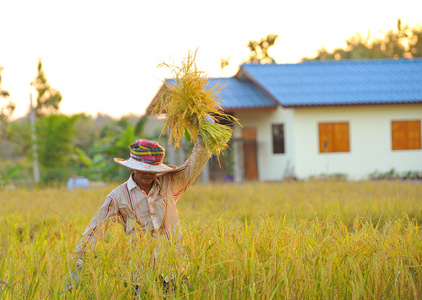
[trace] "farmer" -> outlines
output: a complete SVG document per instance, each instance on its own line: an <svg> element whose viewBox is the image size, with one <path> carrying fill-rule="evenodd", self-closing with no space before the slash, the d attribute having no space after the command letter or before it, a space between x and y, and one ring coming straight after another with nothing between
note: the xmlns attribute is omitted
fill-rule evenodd
<svg viewBox="0 0 422 300"><path fill-rule="evenodd" d="M202 138L198 134L198 139L188 160L178 168L163 164L165 149L155 142L147 140L138 140L129 146L130 150L130 159L114 158L116 163L133 170L128 180L119 186L106 196L105 201L90 222L83 234L83 238L76 247L73 258L76 265L68 279L65 290L71 290L78 287L83 260L88 241L93 249L97 241L107 229L107 220L118 220L127 234L143 235L148 233L153 237L163 237L167 240L180 241L179 219L176 207L176 203L186 190L194 181L204 168L210 156L205 148ZM163 284L168 285L169 277L165 275ZM208 121L214 122L210 118Z"/></svg>

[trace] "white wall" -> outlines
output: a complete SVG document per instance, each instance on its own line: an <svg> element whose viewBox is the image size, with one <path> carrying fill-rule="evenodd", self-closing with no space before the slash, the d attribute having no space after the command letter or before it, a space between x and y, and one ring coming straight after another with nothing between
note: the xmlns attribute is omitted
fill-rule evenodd
<svg viewBox="0 0 422 300"><path fill-rule="evenodd" d="M348 174L348 178L352 180L366 179L369 174L375 171L386 172L394 168L396 172L417 171L422 171L422 149L412 150L392 151L391 120L409 120L422 119L422 105L380 105L376 106L300 108L294 110L294 119L295 125L294 132L295 162L295 171L297 176L304 179L314 175L339 173ZM341 122L343 121L349 122L350 152L344 153L319 153L318 128L318 122Z"/></svg>
<svg viewBox="0 0 422 300"><path fill-rule="evenodd" d="M256 127L257 133L258 178L260 181L277 180L282 180L287 172L294 166L294 138L293 134L294 130L293 125L293 110L280 108L274 110L264 111L258 110L252 111L236 112L235 116L238 118L243 127ZM285 136L285 154L273 154L272 133L272 124L284 124ZM242 136L242 128L238 126L235 127L234 137L241 138Z"/></svg>

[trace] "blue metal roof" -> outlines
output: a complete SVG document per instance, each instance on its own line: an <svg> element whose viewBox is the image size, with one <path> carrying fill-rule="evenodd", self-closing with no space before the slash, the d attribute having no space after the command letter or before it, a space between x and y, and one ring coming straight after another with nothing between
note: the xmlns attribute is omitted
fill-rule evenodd
<svg viewBox="0 0 422 300"><path fill-rule="evenodd" d="M277 103L268 96L260 89L253 83L248 81L240 81L235 78L211 78L209 82L209 87L212 87L218 84L225 87L220 91L219 98L223 101L220 106L225 109L230 109L261 108L276 107Z"/></svg>
<svg viewBox="0 0 422 300"><path fill-rule="evenodd" d="M277 107L278 103L267 95L253 83L249 81L240 81L233 77L231 78L210 78L208 85L209 88L213 87L217 85L225 87L220 90L218 96L222 101L220 104L222 108L227 110L234 109L268 108L273 108ZM167 79L166 81L172 84L175 79Z"/></svg>
<svg viewBox="0 0 422 300"><path fill-rule="evenodd" d="M379 59L377 60L350 60L308 61L296 64L243 64L237 76L241 80L247 78L267 91L283 106L343 105L360 104L417 103L422 103L422 59Z"/></svg>

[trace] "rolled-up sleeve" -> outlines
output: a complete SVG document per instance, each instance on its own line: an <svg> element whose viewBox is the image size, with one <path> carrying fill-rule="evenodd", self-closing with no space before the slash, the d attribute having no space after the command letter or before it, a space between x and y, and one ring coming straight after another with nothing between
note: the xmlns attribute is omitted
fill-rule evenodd
<svg viewBox="0 0 422 300"><path fill-rule="evenodd" d="M187 161L175 171L170 173L164 176L171 176L171 188L174 196L174 200L177 201L191 184L192 184L202 171L210 157L210 155L206 149L202 139L200 137L195 145L191 155Z"/></svg>

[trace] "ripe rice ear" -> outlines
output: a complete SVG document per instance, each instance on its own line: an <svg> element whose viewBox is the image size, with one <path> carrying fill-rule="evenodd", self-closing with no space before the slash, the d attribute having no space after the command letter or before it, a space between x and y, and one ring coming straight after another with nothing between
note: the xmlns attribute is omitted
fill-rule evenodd
<svg viewBox="0 0 422 300"><path fill-rule="evenodd" d="M165 88L159 96L158 100L152 112L155 115L159 115L166 114L166 120L161 135L170 130L169 143L174 144L175 148L179 148L181 139L185 132L190 135L192 140L196 140L199 134L201 135L205 144L206 148L210 153L214 153L218 156L227 146L232 134L232 129L228 126L217 123L217 119L225 119L240 124L236 118L224 113L220 105L222 101L219 97L219 93L224 86L217 85L208 88L209 82L209 77L202 71L198 70L195 62L197 50L193 54L189 51L187 59L183 60L181 66L177 66L165 63L161 63L158 67L164 67L169 68L174 77L172 81L165 81ZM207 116L214 120L214 124L204 120Z"/></svg>

